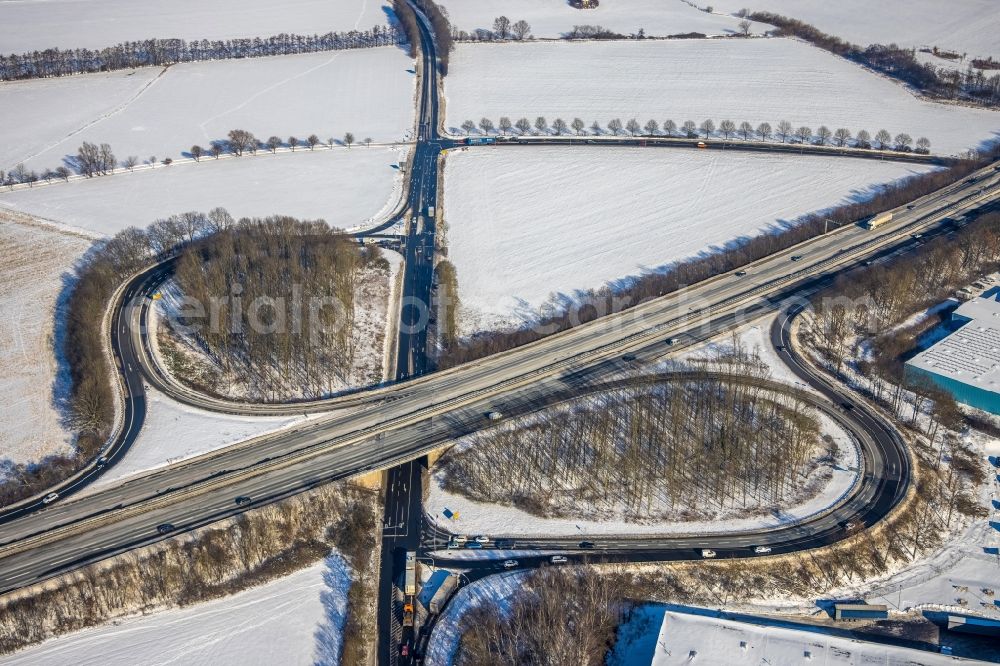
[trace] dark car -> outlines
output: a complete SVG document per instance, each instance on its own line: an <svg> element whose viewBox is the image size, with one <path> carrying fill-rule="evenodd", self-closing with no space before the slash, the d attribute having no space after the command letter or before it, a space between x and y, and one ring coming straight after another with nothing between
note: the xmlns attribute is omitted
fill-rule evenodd
<svg viewBox="0 0 1000 666"><path fill-rule="evenodd" d="M747 271L744 270L740 270L735 272L735 276L738 277L743 277L747 275Z"/></svg>
<svg viewBox="0 0 1000 666"><path fill-rule="evenodd" d="M235 498L235 503L239 506L244 506L249 504L252 502L252 498L248 496L239 496Z"/></svg>
<svg viewBox="0 0 1000 666"><path fill-rule="evenodd" d="M495 544L496 548L501 549L508 549L513 548L515 543L514 539L506 538L500 538L495 540Z"/></svg>
<svg viewBox="0 0 1000 666"><path fill-rule="evenodd" d="M803 258L802 255L794 255L789 259L794 262L800 261Z"/></svg>
<svg viewBox="0 0 1000 666"><path fill-rule="evenodd" d="M636 360L636 356L633 354L627 354L623 355L622 360L626 362L632 362Z"/></svg>
<svg viewBox="0 0 1000 666"><path fill-rule="evenodd" d="M595 546L594 542L588 541L581 541L578 546L582 549L593 549Z"/></svg>
<svg viewBox="0 0 1000 666"><path fill-rule="evenodd" d="M157 530L159 534L167 534L172 532L176 529L175 526L169 523L165 523L157 526Z"/></svg>

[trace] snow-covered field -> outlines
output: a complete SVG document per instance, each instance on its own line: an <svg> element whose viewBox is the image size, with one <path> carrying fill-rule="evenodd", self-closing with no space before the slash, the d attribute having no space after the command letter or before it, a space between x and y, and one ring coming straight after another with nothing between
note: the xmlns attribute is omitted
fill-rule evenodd
<svg viewBox="0 0 1000 666"><path fill-rule="evenodd" d="M862 641L846 637L828 635L821 627L814 631L779 626L766 618L747 618L746 622L715 617L712 611L697 609L684 612L661 606L649 606L638 609L630 622L621 628L616 646L608 661L609 666L664 666L696 663L738 665L815 663L822 664L880 664L884 666L935 666L955 663L950 657L925 651Z"/></svg>
<svg viewBox="0 0 1000 666"><path fill-rule="evenodd" d="M206 664L247 666L335 664L340 650L350 576L346 562L335 552L324 560L287 576L231 596L183 608L130 618L63 636L0 659L0 663L33 665L98 664L105 666L131 666L135 664Z"/></svg>
<svg viewBox="0 0 1000 666"><path fill-rule="evenodd" d="M282 214L311 219L322 218L332 225L346 228L361 226L393 209L402 187L402 173L394 166L405 159L405 148L357 147L347 149L342 147L270 154L262 152L255 156L175 164L165 167L118 173L114 175L14 190L0 189L0 206L27 212L97 235L110 235L128 226L144 227L159 218L191 210L204 212L221 205L236 217Z"/></svg>
<svg viewBox="0 0 1000 666"><path fill-rule="evenodd" d="M141 433L122 460L113 466L85 491L98 490L105 486L115 484L128 477L221 448L252 437L279 430L311 418L316 419L318 415L286 417L246 417L211 413L179 403L153 389L147 389L147 414Z"/></svg>
<svg viewBox="0 0 1000 666"><path fill-rule="evenodd" d="M807 22L823 31L864 46L874 43L890 44L894 42L902 46L919 48L936 46L940 48L967 54L971 57L1000 56L1000 13L994 0L949 0L945 3L935 0L881 0L877 3L865 0L758 0L748 3L743 0L713 0L712 4L717 12L734 13L747 6L753 11L769 11Z"/></svg>
<svg viewBox="0 0 1000 666"><path fill-rule="evenodd" d="M760 517L677 522L659 521L632 522L625 519L624 512L613 520L590 520L578 518L545 518L530 514L515 507L474 501L461 495L449 493L441 488L439 474L433 474L425 507L428 516L453 533L484 534L499 536L530 535L564 536L569 535L632 535L737 532L778 526L800 521L823 511L843 498L857 479L859 451L850 436L825 416L819 415L822 432L832 437L837 444L838 452L835 465L824 469L832 469L830 478L813 497L795 506L782 507L780 512L766 514ZM447 519L443 513L446 508L457 515L457 519ZM475 554L489 551L468 551Z"/></svg>
<svg viewBox="0 0 1000 666"><path fill-rule="evenodd" d="M60 331L56 326L57 312L63 305L61 299L72 266L91 244L86 238L41 226L12 222L9 215L0 214L0 310L3 316L0 322L0 458L20 463L38 459L50 454L68 452L69 434L62 426L62 414L56 405L68 387L68 379L57 375L67 369L58 365L53 348Z"/></svg>
<svg viewBox="0 0 1000 666"><path fill-rule="evenodd" d="M741 238L774 230L806 213L868 196L875 185L918 172L924 167L859 160L633 148L519 148L513 147L450 152L445 167L445 214L448 225L449 257L457 267L462 334L534 320L543 303L572 301L578 292L658 269Z"/></svg>
<svg viewBox="0 0 1000 666"><path fill-rule="evenodd" d="M446 80L447 108L446 128L458 128L464 120L486 117L497 123L500 116L554 119L561 116L567 123L578 116L589 126L596 119L605 129L609 120L637 118L642 126L650 117L661 123L672 118L679 126L687 119L699 124L710 117L717 125L725 119L775 125L782 120L816 129L820 125L874 133L880 128L930 139L933 153L954 154L1000 136L1000 112L926 102L910 94L904 87L803 42L790 39L757 39L749 40L681 40L677 41L496 44L460 44L455 48Z"/></svg>
<svg viewBox="0 0 1000 666"><path fill-rule="evenodd" d="M698 32L708 35L728 35L738 32L738 18L705 13L679 0L606 0L593 10L579 10L570 6L566 0L508 0L498 3L487 0L445 0L443 3L455 28L469 32L479 29L492 30L494 18L502 14L508 17L512 23L523 19L531 25L531 35L540 38L557 38L571 31L575 25L599 25L619 33L629 35L643 29L646 35L660 37L683 33ZM753 26L756 33L769 27L760 24Z"/></svg>
<svg viewBox="0 0 1000 666"><path fill-rule="evenodd" d="M39 171L59 167L85 141L110 143L119 162L132 154L142 161L182 157L194 143L208 149L212 140L222 140L234 127L251 131L262 141L275 134L285 140L292 134L302 140L314 133L325 143L330 137L338 141L349 131L360 141L368 137L382 142L403 140L412 126L415 83L411 59L396 46L371 49L181 64L169 67L0 83L0 168L8 169L20 162Z"/></svg>
<svg viewBox="0 0 1000 666"><path fill-rule="evenodd" d="M7 0L0 3L0 52L7 54L50 48L102 48L126 41L135 41L152 38L223 39L246 37L265 37L281 33L313 34L334 31L364 30L389 23L384 3L365 0L288 0L278 3L262 0L173 0L154 4L129 0Z"/></svg>

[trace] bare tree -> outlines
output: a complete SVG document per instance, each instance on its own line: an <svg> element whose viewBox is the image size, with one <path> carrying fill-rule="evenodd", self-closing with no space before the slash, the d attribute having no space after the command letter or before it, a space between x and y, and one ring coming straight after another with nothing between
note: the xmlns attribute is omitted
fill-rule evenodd
<svg viewBox="0 0 1000 666"><path fill-rule="evenodd" d="M495 18L493 25L493 33L497 39L506 40L510 36L511 22L506 16L500 16Z"/></svg>
<svg viewBox="0 0 1000 666"><path fill-rule="evenodd" d="M832 133L830 129L824 125L821 125L816 131L816 135L819 141L819 145L825 145L831 139Z"/></svg>
<svg viewBox="0 0 1000 666"><path fill-rule="evenodd" d="M700 126L700 130L705 136L707 139L715 130L715 126L714 121L710 119L706 119L706 120L702 122Z"/></svg>
<svg viewBox="0 0 1000 666"><path fill-rule="evenodd" d="M127 169L131 172L133 172L134 168L138 163L138 159L137 156L128 156L124 162L123 162L122 166ZM59 171L57 168L57 174Z"/></svg>
<svg viewBox="0 0 1000 666"><path fill-rule="evenodd" d="M315 146L321 142L317 135L312 134L307 138L307 142L309 146L310 150L314 150Z"/></svg>
<svg viewBox="0 0 1000 666"><path fill-rule="evenodd" d="M109 174L113 172L117 163L116 159L111 147L108 143L102 143L100 146L100 165L101 173L105 175Z"/></svg>
<svg viewBox="0 0 1000 666"><path fill-rule="evenodd" d="M370 147L371 143L372 145L373 139L370 137L366 137L364 140L366 147Z"/></svg>
<svg viewBox="0 0 1000 666"><path fill-rule="evenodd" d="M919 137L916 142L916 152L923 154L927 154L930 152L930 148L931 142L925 137Z"/></svg>
<svg viewBox="0 0 1000 666"><path fill-rule="evenodd" d="M594 120L589 129L596 135L600 135L602 133L602 129L598 121Z"/></svg>
<svg viewBox="0 0 1000 666"><path fill-rule="evenodd" d="M857 133L856 140L856 147L863 148L871 148L871 135L867 130L863 129Z"/></svg>
<svg viewBox="0 0 1000 666"><path fill-rule="evenodd" d="M754 132L753 126L747 121L741 122L738 130L744 141L749 141Z"/></svg>
<svg viewBox="0 0 1000 666"><path fill-rule="evenodd" d="M631 119L627 121L626 126L627 131L633 136L634 136L640 131L641 127L639 123L635 118L631 118Z"/></svg>
<svg viewBox="0 0 1000 666"><path fill-rule="evenodd" d="M738 22L738 27L741 35L745 37L749 37L751 33L752 22L745 18Z"/></svg>
<svg viewBox="0 0 1000 666"><path fill-rule="evenodd" d="M575 133L578 135L582 134L585 127L585 124L583 120L577 117L571 122L571 126Z"/></svg>
<svg viewBox="0 0 1000 666"><path fill-rule="evenodd" d="M271 135L273 136L269 137L266 143L267 148L273 153L282 145L282 141L279 137Z"/></svg>
<svg viewBox="0 0 1000 666"><path fill-rule="evenodd" d="M543 134L547 133L548 128L548 124L546 118L542 116L538 116L535 121L534 126L538 134Z"/></svg>
<svg viewBox="0 0 1000 666"><path fill-rule="evenodd" d="M812 135L812 131L809 127L805 126L800 126L796 131L796 136L801 143L806 143L810 140Z"/></svg>
<svg viewBox="0 0 1000 666"><path fill-rule="evenodd" d="M479 123L479 127L482 131L484 135L489 134L494 128L493 122L489 119L485 117L482 117Z"/></svg>
<svg viewBox="0 0 1000 666"><path fill-rule="evenodd" d="M723 137L728 140L730 138L735 134L737 128L735 122L731 120L726 119L720 123L719 130Z"/></svg>
<svg viewBox="0 0 1000 666"><path fill-rule="evenodd" d="M649 119L643 128L648 136L652 136L658 133L659 129L659 125L657 121L653 119Z"/></svg>
<svg viewBox="0 0 1000 666"><path fill-rule="evenodd" d="M519 41L524 39L530 34L530 26L525 20L520 20L511 25L511 31L514 38Z"/></svg>
<svg viewBox="0 0 1000 666"><path fill-rule="evenodd" d="M243 152L256 145L257 141L253 134L248 131L239 129L233 129L228 134L229 146L231 151L238 156L242 156Z"/></svg>
<svg viewBox="0 0 1000 666"><path fill-rule="evenodd" d="M663 124L663 131L666 136L672 136L677 129L676 123L671 119L666 119Z"/></svg>
<svg viewBox="0 0 1000 666"><path fill-rule="evenodd" d="M894 139L896 151L909 151L912 141L912 137L905 133L898 133Z"/></svg>
<svg viewBox="0 0 1000 666"><path fill-rule="evenodd" d="M874 140L880 150L884 150L890 144L891 140L891 136L889 132L884 129L879 129L875 136Z"/></svg>
<svg viewBox="0 0 1000 666"><path fill-rule="evenodd" d="M521 117L515 124L515 126L521 135L525 135L530 131L531 127L530 121L525 117Z"/></svg>
<svg viewBox="0 0 1000 666"><path fill-rule="evenodd" d="M778 123L775 133L778 138L784 143L792 136L792 125L788 120L783 120Z"/></svg>
<svg viewBox="0 0 1000 666"><path fill-rule="evenodd" d="M71 174L68 168L61 166L55 169L55 174L64 181L68 181L68 179ZM131 171L135 164L136 158L130 157L129 159L134 161L130 168L126 163L126 167ZM1 177L0 181L2 181Z"/></svg>
<svg viewBox="0 0 1000 666"><path fill-rule="evenodd" d="M697 127L694 121L688 120L683 123L682 130L687 138L695 138L697 135Z"/></svg>
<svg viewBox="0 0 1000 666"><path fill-rule="evenodd" d="M612 134L617 136L622 130L622 122L617 118L610 120L608 124L608 129Z"/></svg>
<svg viewBox="0 0 1000 666"><path fill-rule="evenodd" d="M510 118L505 116L500 117L498 126L502 134L505 135L511 130L512 124Z"/></svg>
<svg viewBox="0 0 1000 666"><path fill-rule="evenodd" d="M198 162L204 153L203 148L199 145L193 145L190 149L190 153L194 159Z"/></svg>
<svg viewBox="0 0 1000 666"><path fill-rule="evenodd" d="M350 132L346 132L343 139L345 145L349 148L355 141L355 136Z"/></svg>
<svg viewBox="0 0 1000 666"><path fill-rule="evenodd" d="M466 119L468 120L463 121L461 125L461 129L464 130L467 136L471 133L471 131L475 129L476 125L471 119Z"/></svg>
<svg viewBox="0 0 1000 666"><path fill-rule="evenodd" d="M290 136L287 141L288 144L292 152L295 152L296 148L300 141L294 136Z"/></svg>
<svg viewBox="0 0 1000 666"><path fill-rule="evenodd" d="M553 122L552 127L555 131L557 136L561 136L568 128L567 123L561 118L556 118Z"/></svg>
<svg viewBox="0 0 1000 666"><path fill-rule="evenodd" d="M838 128L833 135L834 141L838 147L845 147L852 137L850 130L846 128Z"/></svg>
<svg viewBox="0 0 1000 666"><path fill-rule="evenodd" d="M81 174L89 178L100 173L100 152L97 145L89 142L84 142L78 149L76 160L77 168ZM25 173L23 163L14 168ZM18 181L23 182L22 178L18 177Z"/></svg>
<svg viewBox="0 0 1000 666"><path fill-rule="evenodd" d="M766 122L762 122L757 126L756 132L762 141L767 141L771 138L772 134L772 128L770 124Z"/></svg>

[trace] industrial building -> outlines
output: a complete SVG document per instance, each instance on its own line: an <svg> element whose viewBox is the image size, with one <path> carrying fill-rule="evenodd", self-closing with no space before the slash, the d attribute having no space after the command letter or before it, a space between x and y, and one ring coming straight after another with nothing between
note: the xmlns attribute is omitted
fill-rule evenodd
<svg viewBox="0 0 1000 666"><path fill-rule="evenodd" d="M910 381L925 378L952 394L958 402L996 414L1000 414L1000 288L995 288L962 304L952 314L952 322L957 330L908 361L905 368Z"/></svg>

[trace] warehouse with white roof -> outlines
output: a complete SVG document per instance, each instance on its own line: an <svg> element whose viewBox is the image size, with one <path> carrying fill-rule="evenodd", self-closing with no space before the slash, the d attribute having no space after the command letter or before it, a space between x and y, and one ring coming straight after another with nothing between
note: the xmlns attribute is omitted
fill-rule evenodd
<svg viewBox="0 0 1000 666"><path fill-rule="evenodd" d="M907 375L912 379L926 378L953 395L958 402L996 414L1000 414L1000 289L994 289L959 306L952 315L952 319L960 328L926 350L918 354L906 364Z"/></svg>

